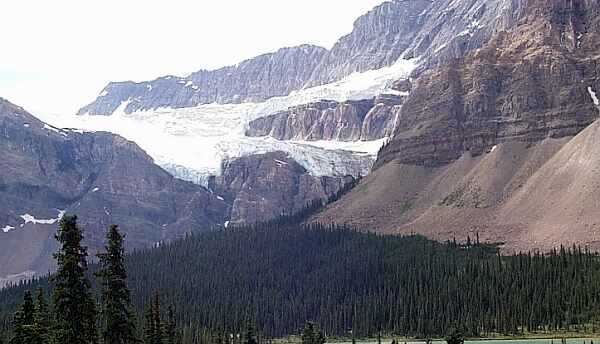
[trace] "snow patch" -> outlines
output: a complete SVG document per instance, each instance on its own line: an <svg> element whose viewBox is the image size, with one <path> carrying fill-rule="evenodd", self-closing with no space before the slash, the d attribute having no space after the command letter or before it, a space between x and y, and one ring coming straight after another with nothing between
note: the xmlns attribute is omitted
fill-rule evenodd
<svg viewBox="0 0 600 344"><path fill-rule="evenodd" d="M58 210L58 216L57 218L49 219L36 219L34 216L27 213L20 216L23 219L24 223L22 226L29 223L38 224L54 224L61 220L65 213L65 210Z"/></svg>
<svg viewBox="0 0 600 344"><path fill-rule="evenodd" d="M227 228L228 228L228 227L230 223L230 221L226 221L224 224L224 227Z"/></svg>
<svg viewBox="0 0 600 344"><path fill-rule="evenodd" d="M11 230L15 229L15 227L8 225L7 225L3 228L2 229L4 233L7 233L11 231Z"/></svg>
<svg viewBox="0 0 600 344"><path fill-rule="evenodd" d="M43 129L55 132L56 133L66 137L67 135L66 133L59 129L54 127L47 124L44 124Z"/></svg>
<svg viewBox="0 0 600 344"><path fill-rule="evenodd" d="M220 196L217 196L217 200L218 199L222 201L224 201L224 198Z"/></svg>
<svg viewBox="0 0 600 344"><path fill-rule="evenodd" d="M91 192L94 193L99 191L99 189L100 188L96 187L94 189L93 188Z"/></svg>
<svg viewBox="0 0 600 344"><path fill-rule="evenodd" d="M589 88L588 86L588 91L593 101L596 106L600 106L600 101L596 93L591 86Z"/></svg>
<svg viewBox="0 0 600 344"><path fill-rule="evenodd" d="M194 85L194 82L190 80L191 81L187 81L185 84L185 87L189 87Z"/></svg>
<svg viewBox="0 0 600 344"><path fill-rule="evenodd" d="M275 162L280 166L289 165L288 163L277 159L274 159Z"/></svg>
<svg viewBox="0 0 600 344"><path fill-rule="evenodd" d="M26 123L22 125L26 128L29 128L30 126L30 124Z"/></svg>
<svg viewBox="0 0 600 344"><path fill-rule="evenodd" d="M495 151L497 149L497 145L495 145L490 149L490 153Z"/></svg>
<svg viewBox="0 0 600 344"><path fill-rule="evenodd" d="M104 89L100 95L98 96L100 97L104 97L108 95L108 90Z"/></svg>

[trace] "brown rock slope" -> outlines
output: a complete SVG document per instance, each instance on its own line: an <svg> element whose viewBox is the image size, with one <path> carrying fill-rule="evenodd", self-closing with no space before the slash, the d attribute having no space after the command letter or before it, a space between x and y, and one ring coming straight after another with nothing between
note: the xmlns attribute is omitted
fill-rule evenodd
<svg viewBox="0 0 600 344"><path fill-rule="evenodd" d="M524 2L526 10L517 27L509 32L499 32L484 48L441 68L427 72L417 80L412 92L401 111L393 140L381 151L373 173L352 192L318 216L317 220L347 222L386 232L419 232L441 240L455 238L462 239L478 231L484 240L507 242L507 249L548 249L559 244L584 243L600 248L600 222L595 220L596 205L592 190L600 175L593 173L593 161L582 164L583 158L594 155L593 138L597 124L578 134L600 115L592 94L600 88L600 2L596 0L551 1L531 0Z"/></svg>

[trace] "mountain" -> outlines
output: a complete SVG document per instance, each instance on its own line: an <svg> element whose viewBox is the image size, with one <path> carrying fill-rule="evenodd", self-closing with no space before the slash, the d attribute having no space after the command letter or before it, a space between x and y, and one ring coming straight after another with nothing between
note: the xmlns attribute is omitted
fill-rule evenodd
<svg viewBox="0 0 600 344"><path fill-rule="evenodd" d="M337 177L331 177L325 176L317 177L310 175L307 170L283 152L272 152L264 154L253 155L229 161L224 164L222 175L213 177L209 183L209 188L223 197L226 202L232 205L229 223L234 224L254 223L273 219L285 214L292 214L300 211L314 200L324 202L354 180L353 176Z"/></svg>
<svg viewBox="0 0 600 344"><path fill-rule="evenodd" d="M212 71L201 70L186 77L164 76L153 81L141 82L115 82L106 86L95 101L79 110L79 115L110 115L119 109L126 113L163 108L182 108L214 103L260 102L273 97L284 96L302 89L336 82L354 73L360 73L392 66L400 59L420 58L420 71L462 56L467 52L482 46L494 32L512 27L521 15L523 1L503 0L439 0L391 0L383 3L355 21L352 32L338 40L331 50L311 45L285 48L244 61L235 66L230 66Z"/></svg>
<svg viewBox="0 0 600 344"><path fill-rule="evenodd" d="M181 108L213 103L236 103L252 101L261 101L274 96L283 96L302 87L310 77L317 63L327 50L310 44L296 47L281 49L274 53L262 55L242 62L235 66L230 66L212 71L203 70L193 73L186 77L165 76L152 81L137 83L132 81L111 83L105 87L97 100L79 110L79 114L100 115L110 115L120 107L123 102L127 102L123 109L125 113L155 109L163 107Z"/></svg>
<svg viewBox="0 0 600 344"><path fill-rule="evenodd" d="M52 270L54 266L51 255L57 248L53 237L60 219L66 213L78 215L80 224L85 230L86 243L92 254L103 247L106 228L111 224L118 223L127 235L128 249L145 248L180 237L189 232L207 230L214 226L226 226L230 223L252 223L299 211L312 201L323 201L334 195L349 182L353 181L353 177L313 177L303 167L282 152L254 155L228 161L223 168L223 175L212 179L209 189L193 183L177 179L154 163L152 159L134 143L109 133L56 128L40 121L19 107L0 98L0 129L3 134L0 138L0 196L5 204L0 211L1 240L0 245L0 285Z"/></svg>
<svg viewBox="0 0 600 344"><path fill-rule="evenodd" d="M176 179L153 163L152 159L134 143L109 133L89 133L55 128L38 120L23 109L0 98L0 162L0 194L3 201L0 218L2 228L0 244L0 276L24 277L36 273L43 273L54 267L50 256L57 246L53 238L60 217L66 213L78 214L86 236L86 241L92 252L102 247L107 226L113 223L120 223L127 234L129 248L147 247L160 241L179 237L192 230L201 230L211 225L223 224L229 207L203 187Z"/></svg>
<svg viewBox="0 0 600 344"><path fill-rule="evenodd" d="M599 21L600 1L535 1L524 1L518 25L509 31L500 31L481 49L471 52L465 57L425 72L420 76L401 110L392 140L380 152L372 173L354 190L315 219L321 221L333 220L371 227L382 232L421 233L440 240L479 235L482 239L506 243L506 250L549 249L561 244L584 244L599 249L597 232L599 224L592 208L597 201L592 192L597 182L593 143L599 114L596 93L600 88L600 26Z"/></svg>
<svg viewBox="0 0 600 344"><path fill-rule="evenodd" d="M530 218L511 217L505 210L563 148L598 119L598 0L558 0L550 3L540 0L392 0L382 4L356 20L352 32L342 38L329 50L308 46L283 49L219 71L194 73L188 78L165 77L156 82L138 83L139 92L107 87L96 101L80 111L80 115L51 120L57 126L111 131L139 144L158 164L173 175L208 187L228 202L234 222L253 221L274 216L285 208L297 209L312 198L322 199L350 176L368 175L358 187L314 218L319 221L347 223L385 233L420 233L442 240L480 234L483 240L505 242L507 250L552 248L562 241L559 228L540 236L533 235L543 216L528 212ZM572 227L583 234L564 239L569 243L594 244L595 223L581 215ZM540 215L553 211L545 198L531 198L526 208L537 203ZM308 194L299 187L301 178L310 179ZM200 75L220 80L199 85ZM274 160L284 161L290 169L282 169ZM185 94L168 90L189 87ZM583 185L568 184L564 192ZM208 98L194 94L215 95ZM268 154L282 154L275 159Z"/></svg>

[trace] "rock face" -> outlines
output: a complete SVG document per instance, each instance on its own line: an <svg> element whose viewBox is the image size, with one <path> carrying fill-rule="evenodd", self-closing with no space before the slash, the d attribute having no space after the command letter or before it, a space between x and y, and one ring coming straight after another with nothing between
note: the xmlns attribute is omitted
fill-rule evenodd
<svg viewBox="0 0 600 344"><path fill-rule="evenodd" d="M228 205L200 186L178 180L154 164L151 158L134 144L118 136L106 133L85 133L54 128L38 120L22 109L0 98L0 193L3 203L0 213L0 237L0 276L32 271L45 273L54 266L51 256L56 247L53 237L60 217L66 212L79 215L91 253L102 247L107 226L118 222L127 235L127 247L132 248L148 247L159 241L176 238L192 230L202 230L211 225L222 224L229 210Z"/></svg>
<svg viewBox="0 0 600 344"><path fill-rule="evenodd" d="M288 214L299 211L310 202L314 200L325 200L336 193L347 183L353 180L353 177L313 177L300 165L282 152L273 152L265 154L250 156L234 160L224 164L222 175L212 179L209 185L210 189L232 205L230 220L232 224L247 223L253 223L271 219L283 214Z"/></svg>
<svg viewBox="0 0 600 344"><path fill-rule="evenodd" d="M495 32L508 29L514 26L522 16L524 0L438 0L394 0L385 2L357 20L351 33L341 38L330 51L310 45L282 49L272 54L266 54L243 62L236 66L225 67L214 71L200 71L185 77L166 76L153 81L137 83L131 82L118 82L109 84L95 101L80 110L78 114L111 115L118 109L126 113L163 107L181 108L210 103L237 103L251 101L260 101L276 96L288 95L292 91L336 81L355 72L363 72L392 65L400 58L408 59L418 57L421 63L416 75L423 71L460 57L472 50L482 47Z"/></svg>
<svg viewBox="0 0 600 344"><path fill-rule="evenodd" d="M599 1L552 1L531 0L514 2L519 9L519 23L509 31L498 32L484 47L446 65L423 73L414 83L411 93L401 109L393 139L381 150L373 172L353 191L315 219L321 221L338 220L385 232L421 233L440 240L465 238L478 232L486 240L506 243L505 250L550 249L561 244L581 244L599 248L599 227L595 209L599 199L592 191L597 183L596 166L594 139L599 115L596 92L600 87L600 58Z"/></svg>
<svg viewBox="0 0 600 344"><path fill-rule="evenodd" d="M529 5L530 16L524 18L519 26L509 33L501 32L484 48L463 59L423 74L403 107L393 141L383 149L376 166L395 159L403 163L427 165L445 164L458 158L468 150L473 155L479 155L499 143L514 140L537 142L549 137L574 136L598 117L587 88L597 82L599 72L596 55L598 43L593 41L597 33L582 27L577 32L578 23L589 22L584 11L554 2L555 8L537 8L532 1ZM579 42L572 41L569 37L581 37Z"/></svg>
<svg viewBox="0 0 600 344"><path fill-rule="evenodd" d="M425 70L448 62L484 45L495 32L508 29L514 26L522 15L524 0L517 1L509 0L464 0L460 1L450 0L392 0L384 3L356 21L352 33L340 39L315 69L309 85L319 85L335 81L354 72L361 72L388 66L392 64L400 58L408 59L418 57L421 63L416 75Z"/></svg>
<svg viewBox="0 0 600 344"><path fill-rule="evenodd" d="M388 1L378 6L368 13L355 21L353 31L340 39L318 65L309 84L314 86L329 83L335 81L354 72L361 72L388 66L394 63L412 43L419 30L424 24L423 12L432 5L430 0L412 0L410 1Z"/></svg>
<svg viewBox="0 0 600 344"><path fill-rule="evenodd" d="M286 111L259 118L250 122L245 135L255 137L270 136L280 140L304 140L308 141L323 140L350 141L365 141L381 139L388 136L392 133L397 112L406 97L394 95L382 95L373 99L357 101L338 102L334 101L322 101L290 108Z"/></svg>
<svg viewBox="0 0 600 344"><path fill-rule="evenodd" d="M95 101L80 110L78 114L101 115L111 115L119 108L126 113L163 107L181 108L211 103L237 103L251 101L260 101L276 96L283 96L304 86L317 64L326 53L326 49L309 45L304 45L298 47L284 48L274 53L262 55L242 62L235 66L231 66L212 71L201 70L186 77L167 76L152 81L137 83L131 81L110 83Z"/></svg>

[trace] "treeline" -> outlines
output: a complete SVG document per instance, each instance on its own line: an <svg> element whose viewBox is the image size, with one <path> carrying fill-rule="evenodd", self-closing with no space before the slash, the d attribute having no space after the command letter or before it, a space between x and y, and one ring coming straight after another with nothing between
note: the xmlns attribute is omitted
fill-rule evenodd
<svg viewBox="0 0 600 344"><path fill-rule="evenodd" d="M57 272L49 279L30 282L19 286L23 289L39 283L35 302L30 290L24 290L22 303L14 314L10 328L4 328L0 337L1 342L7 341L11 344L57 344L61 343L78 344L138 344L172 344L181 343L181 339L177 331L172 308L169 306L168 319L163 324L159 296L155 296L146 313L143 336L139 335L132 305L130 291L127 285L127 274L124 261L123 237L116 226L111 226L107 233L106 252L97 255L99 261L95 274L98 286L98 297L93 293L88 273L87 248L82 245L83 235L76 222L77 216L66 216L61 219L58 232L55 237L61 248L53 255L57 262ZM46 291L51 293L51 306L46 300Z"/></svg>
<svg viewBox="0 0 600 344"><path fill-rule="evenodd" d="M158 248L136 252L126 256L124 268L127 272L127 285L131 290L131 308L138 336L144 337L146 329L159 328L159 334L174 333L184 343L241 343L251 328L260 340L300 333L307 321L314 321L326 335L374 336L380 333L414 337L444 337L451 328L459 328L467 336L484 336L491 333L516 334L522 331L554 330L572 328L588 323L597 315L600 308L600 263L596 255L577 247L559 249L548 254L530 253L504 257L499 255L496 247L476 242L463 245L454 242L438 243L419 236L383 236L358 232L345 227L315 224L306 226L294 224L294 218L289 217L267 223L196 234ZM20 303L25 290L33 290L39 286L56 288L56 283L43 280L0 291L0 304L7 320L11 305ZM99 310L104 308L106 284L100 282L98 289ZM165 307L147 305L158 294ZM107 265L91 266L93 271L104 271ZM99 329L106 324L99 320Z"/></svg>

